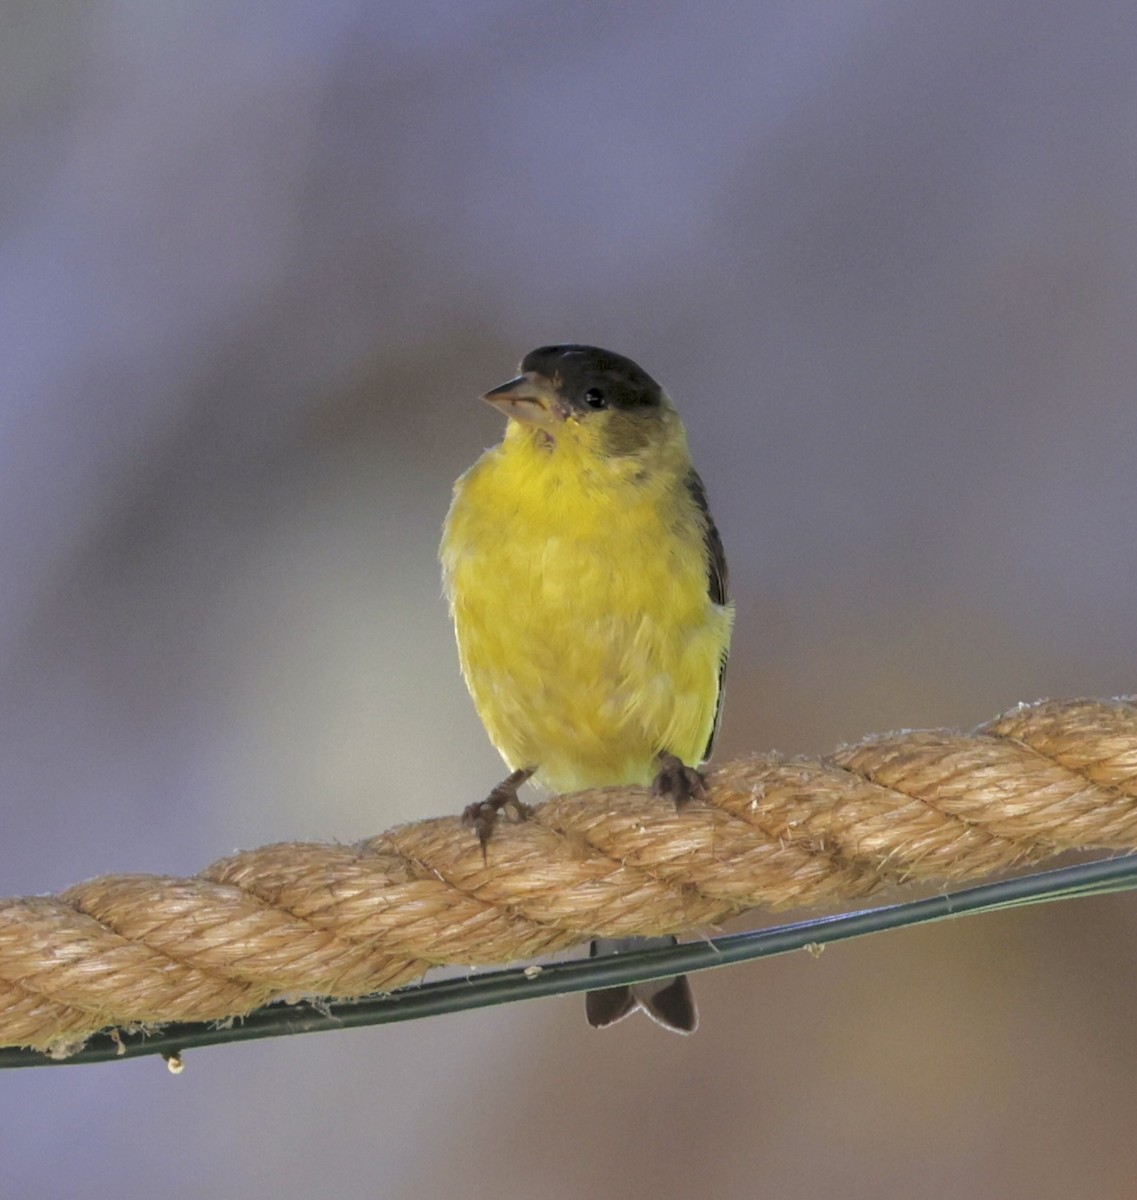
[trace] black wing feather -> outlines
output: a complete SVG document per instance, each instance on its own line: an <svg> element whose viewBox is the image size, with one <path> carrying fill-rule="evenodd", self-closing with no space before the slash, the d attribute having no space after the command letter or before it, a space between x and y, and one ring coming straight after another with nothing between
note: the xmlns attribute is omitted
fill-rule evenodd
<svg viewBox="0 0 1137 1200"><path fill-rule="evenodd" d="M702 522L704 547L707 562L708 584L708 594L713 603L724 606L728 601L728 570L723 544L710 512L705 486L697 472L692 468L686 477L685 486L699 513ZM704 761L710 758L722 711L727 656L724 652L719 672L715 719L710 736L702 757Z"/></svg>
<svg viewBox="0 0 1137 1200"><path fill-rule="evenodd" d="M692 468L686 477L685 485L689 495L694 502L702 520L704 537L704 545L708 566L708 595L714 603L724 606L727 602L728 571L723 544L710 512L705 487L698 473Z"/></svg>

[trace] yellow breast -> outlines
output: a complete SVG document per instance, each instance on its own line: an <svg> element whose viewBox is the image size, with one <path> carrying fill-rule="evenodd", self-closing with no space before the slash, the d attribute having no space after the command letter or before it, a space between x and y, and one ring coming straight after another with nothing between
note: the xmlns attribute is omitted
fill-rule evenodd
<svg viewBox="0 0 1137 1200"><path fill-rule="evenodd" d="M681 426L675 417L676 435L648 470L642 463L596 457L567 437L554 443L512 425L503 444L488 451L457 483L440 550L445 583L455 625L463 674L489 736L511 769L536 766L538 781L557 792L602 784L649 783L656 771L655 756L664 750L693 765L701 760L715 721L721 667L730 637L732 611L709 600L701 518L684 484L689 462Z"/></svg>

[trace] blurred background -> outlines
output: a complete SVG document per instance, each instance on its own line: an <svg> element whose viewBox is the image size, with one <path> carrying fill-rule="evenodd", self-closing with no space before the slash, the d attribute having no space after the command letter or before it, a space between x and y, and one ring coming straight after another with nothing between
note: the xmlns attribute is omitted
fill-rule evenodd
<svg viewBox="0 0 1137 1200"><path fill-rule="evenodd" d="M4 894L51 891L106 871L189 873L236 848L292 838L352 839L479 799L502 773L462 687L438 579L435 548L453 480L502 429L478 397L544 341L595 341L637 358L679 401L730 557L738 616L720 757L758 750L810 753L896 726L973 725L1024 699L1137 691L1137 336L1137 8L1062 0L568 4L534 0L132 2L7 0L0 14L0 881ZM1137 899L1122 897L965 921L700 976L700 1033L682 1041L639 1019L599 1035L573 997L398 1026L197 1051L177 1079L158 1060L9 1073L0 1082L0 1197L629 1197L1132 1197L1137 1169Z"/></svg>

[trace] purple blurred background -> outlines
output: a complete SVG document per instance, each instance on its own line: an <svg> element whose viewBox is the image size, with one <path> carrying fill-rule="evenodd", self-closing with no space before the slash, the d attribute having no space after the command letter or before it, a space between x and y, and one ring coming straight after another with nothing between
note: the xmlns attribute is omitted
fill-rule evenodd
<svg viewBox="0 0 1137 1200"><path fill-rule="evenodd" d="M110 871L191 872L235 848L292 838L353 838L478 799L502 770L463 691L438 581L435 549L453 478L501 433L499 418L475 399L542 341L591 340L638 358L678 399L730 556L739 616L720 756L767 749L809 753L895 726L973 725L1024 698L1137 691L1137 335L1137 9L1125 2L544 3L213 0L195 5L17 0L0 11L0 773L2 892L50 891ZM1137 899L1122 897L967 921L701 976L702 1031L685 1042L640 1021L596 1035L573 997L371 1030L195 1052L175 1080L158 1060L7 1074L0 1090L0 1196L7 1197L567 1197L1132 1197L1137 1169Z"/></svg>

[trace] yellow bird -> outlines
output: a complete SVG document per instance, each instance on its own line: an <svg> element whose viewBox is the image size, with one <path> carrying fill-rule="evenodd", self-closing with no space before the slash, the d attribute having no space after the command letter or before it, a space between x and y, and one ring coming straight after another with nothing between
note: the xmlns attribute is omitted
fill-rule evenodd
<svg viewBox="0 0 1137 1200"><path fill-rule="evenodd" d="M537 348L522 359L519 375L482 397L509 417L503 441L485 453L456 483L439 553L465 680L488 735L513 773L484 800L465 810L485 848L500 809L525 815L516 790L528 778L558 793L602 785L649 784L679 805L703 791L698 765L709 756L719 715L733 615L722 543L710 514L704 487L690 460L684 427L668 395L643 369L626 357L588 345L556 345ZM683 1032L693 1031L698 1019L685 977L670 981L604 989L587 996L590 1023L607 1026L641 1006L660 1023ZM593 944L593 950L628 948L625 940Z"/></svg>

